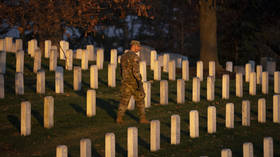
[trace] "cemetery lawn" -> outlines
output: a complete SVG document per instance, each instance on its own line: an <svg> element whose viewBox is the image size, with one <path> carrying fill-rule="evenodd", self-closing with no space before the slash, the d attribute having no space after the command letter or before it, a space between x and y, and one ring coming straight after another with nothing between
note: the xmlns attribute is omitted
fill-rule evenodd
<svg viewBox="0 0 280 157"><path fill-rule="evenodd" d="M90 75L89 70L82 71L82 91L73 91L73 71L68 71L64 70L64 94L55 94L54 73L48 70L49 59L42 58L42 67L46 72L46 94L36 94L36 75L33 71L33 60L25 54L24 81L25 94L21 96L15 95L14 83L16 59L14 53L7 53L7 70L5 76L5 99L0 99L0 156L7 157L11 156L16 157L29 157L33 156L54 157L56 153L56 146L65 144L68 148L68 155L72 157L80 156L80 140L83 138L89 138L92 143L92 152L93 156L105 156L105 134L111 132L115 133L116 143L116 156L127 156L127 127L138 127L138 151L140 157L149 156L172 156L177 157L186 156L193 157L204 156L215 157L220 156L221 150L225 148L230 148L234 156L243 156L243 143L248 142L253 142L254 156L263 156L263 138L269 136L273 138L274 152L274 156L280 156L280 124L276 124L272 122L273 82L270 82L269 93L271 94L265 95L261 94L261 86L257 85L257 96L248 96L248 83L244 83L244 98L239 98L235 96L235 77L230 80L230 100L225 100L221 99L221 78L217 78L215 89L215 100L211 102L206 101L206 81L204 80L201 85L201 101L198 103L192 103L192 75L190 81L186 81L186 102L183 104L176 104L176 81L168 81L169 105L159 105L160 92L159 81L154 81L151 88L152 92L152 96L151 100L152 106L146 110L148 120L160 120L160 139L161 147L159 151L155 152L150 152L150 125L138 124L137 110L127 112L124 118L125 124L121 125L115 124L116 114L120 98L120 83L119 66L117 69L117 88L107 88L107 68L108 62L105 62L103 70L99 70L99 87L96 91L96 101L97 105L96 116L90 118L86 117L86 93L89 88ZM29 101L31 104L31 135L25 137L20 135L20 105L22 101ZM54 110L54 127L46 130L43 126L43 105L45 96L53 96L55 105ZM181 118L181 143L177 145L170 145L170 119L172 114L179 114ZM189 112L192 110L198 110L199 114L199 138L191 139L189 135ZM211 105L216 106L217 112L217 132L214 134L207 134L207 107ZM225 105L229 102L234 103L235 117L234 129L229 129L225 128ZM242 100L250 100L251 106L251 127L246 127L241 125L242 113ZM262 124L257 122L258 115L257 102L259 98L266 98L267 118L267 122ZM148 80L153 80L153 74L147 65ZM168 79L167 73L162 73L162 79ZM80 60L74 60L74 65L80 65ZM59 60L58 64L64 67L64 61ZM181 74L177 73L177 79L181 78ZM90 66L96 62L89 62Z"/></svg>

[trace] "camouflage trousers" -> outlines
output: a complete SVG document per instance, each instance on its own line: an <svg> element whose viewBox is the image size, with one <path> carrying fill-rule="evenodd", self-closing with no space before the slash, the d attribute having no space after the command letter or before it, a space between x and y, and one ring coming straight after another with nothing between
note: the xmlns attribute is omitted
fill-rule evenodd
<svg viewBox="0 0 280 157"><path fill-rule="evenodd" d="M142 85L141 88L137 89L137 86L132 85L128 84L122 84L120 90L121 94L121 98L120 103L118 109L118 115L119 117L123 117L124 114L127 109L131 96L133 96L135 100L135 104L138 110L138 111L140 118L143 117L145 117L145 106L144 102L145 94Z"/></svg>

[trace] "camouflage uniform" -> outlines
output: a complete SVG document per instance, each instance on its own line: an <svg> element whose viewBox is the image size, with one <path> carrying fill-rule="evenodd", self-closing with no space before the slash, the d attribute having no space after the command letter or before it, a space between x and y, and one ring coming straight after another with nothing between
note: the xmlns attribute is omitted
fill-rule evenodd
<svg viewBox="0 0 280 157"><path fill-rule="evenodd" d="M118 110L118 117L123 117L124 114L127 109L129 101L132 95L134 96L135 102L139 112L140 118L145 118L145 110L144 99L145 95L143 87L142 79L140 74L139 63L140 58L139 57L135 52L129 50L129 51L121 56L121 66L120 70L122 79L121 84L120 93L121 91L121 98Z"/></svg>

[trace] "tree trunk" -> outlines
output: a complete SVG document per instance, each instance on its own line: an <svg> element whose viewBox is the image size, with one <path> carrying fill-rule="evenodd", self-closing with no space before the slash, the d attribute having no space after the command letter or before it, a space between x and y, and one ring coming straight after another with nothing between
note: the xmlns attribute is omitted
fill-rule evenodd
<svg viewBox="0 0 280 157"><path fill-rule="evenodd" d="M216 6L216 0L201 0L199 1L200 5L200 58L204 63L204 68L207 69L209 68L209 61L215 61L216 65L216 71L223 71L223 69L219 62L218 58L217 49L217 27Z"/></svg>

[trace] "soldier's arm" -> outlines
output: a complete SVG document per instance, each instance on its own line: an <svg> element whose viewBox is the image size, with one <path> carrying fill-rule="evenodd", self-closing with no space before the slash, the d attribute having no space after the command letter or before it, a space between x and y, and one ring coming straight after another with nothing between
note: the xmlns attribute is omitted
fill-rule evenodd
<svg viewBox="0 0 280 157"><path fill-rule="evenodd" d="M141 85L142 83L142 78L140 73L139 62L140 59L137 55L134 59L132 66L134 67L132 67L133 69L133 73L134 77L136 80L138 84L138 88L139 87L143 86Z"/></svg>

